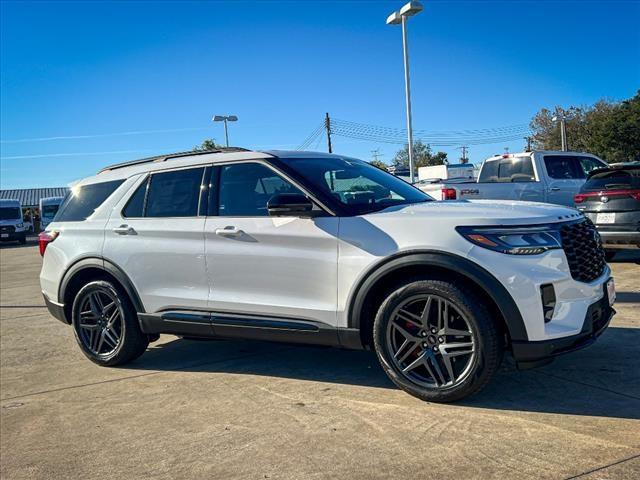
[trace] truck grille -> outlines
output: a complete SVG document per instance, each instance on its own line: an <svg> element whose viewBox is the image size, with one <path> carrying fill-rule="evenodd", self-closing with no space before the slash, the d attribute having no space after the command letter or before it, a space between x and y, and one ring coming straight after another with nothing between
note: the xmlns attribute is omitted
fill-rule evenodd
<svg viewBox="0 0 640 480"><path fill-rule="evenodd" d="M13 233L15 232L15 228L12 226L4 226L0 227L0 232L5 233Z"/></svg>
<svg viewBox="0 0 640 480"><path fill-rule="evenodd" d="M600 237L593 223L590 220L586 219L580 222L563 225L560 229L563 249L567 258L571 274L575 280L583 282L590 282L602 275L606 265L605 256Z"/></svg>

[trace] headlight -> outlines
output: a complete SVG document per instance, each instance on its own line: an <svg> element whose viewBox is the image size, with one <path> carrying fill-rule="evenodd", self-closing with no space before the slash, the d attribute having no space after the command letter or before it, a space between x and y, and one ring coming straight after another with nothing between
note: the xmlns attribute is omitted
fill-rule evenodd
<svg viewBox="0 0 640 480"><path fill-rule="evenodd" d="M485 248L507 254L520 255L533 255L542 253L551 249L557 249L562 247L559 231L551 226L541 226L539 227L457 227L456 229L461 235L474 244Z"/></svg>
<svg viewBox="0 0 640 480"><path fill-rule="evenodd" d="M18 223L17 225L16 223L16 228L23 228L24 226L24 224L22 223Z"/></svg>

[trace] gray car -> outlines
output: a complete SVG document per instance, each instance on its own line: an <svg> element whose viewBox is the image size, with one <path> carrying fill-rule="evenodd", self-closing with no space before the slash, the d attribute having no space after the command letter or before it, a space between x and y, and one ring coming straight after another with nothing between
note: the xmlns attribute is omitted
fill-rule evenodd
<svg viewBox="0 0 640 480"><path fill-rule="evenodd" d="M576 207L581 211L596 225L605 246L620 245L628 245L640 247L640 162L634 162L614 165L590 172L586 181L574 199ZM611 250L608 255L613 256L616 250Z"/></svg>

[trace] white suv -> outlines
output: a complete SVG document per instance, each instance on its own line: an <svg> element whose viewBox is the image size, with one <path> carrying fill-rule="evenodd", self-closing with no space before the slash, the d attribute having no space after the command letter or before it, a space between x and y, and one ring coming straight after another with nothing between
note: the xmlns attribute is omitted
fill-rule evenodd
<svg viewBox="0 0 640 480"><path fill-rule="evenodd" d="M114 165L76 184L39 242L44 259L40 280L46 303L54 316L72 326L82 352L99 365L119 365L137 358L162 332L188 338L222 337L298 342L375 350L385 372L401 389L428 401L455 401L476 392L486 385L498 367L504 351L510 351L521 368L547 363L553 356L589 345L607 326L613 314L614 287L594 225L573 209L551 205L507 201L437 202L413 186L365 162L336 155L302 152L261 152L229 149L165 156Z"/></svg>

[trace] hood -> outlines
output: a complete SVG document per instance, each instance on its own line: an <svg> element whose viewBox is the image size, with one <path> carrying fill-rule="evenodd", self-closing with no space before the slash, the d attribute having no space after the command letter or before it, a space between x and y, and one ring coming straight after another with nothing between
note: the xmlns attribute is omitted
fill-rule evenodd
<svg viewBox="0 0 640 480"><path fill-rule="evenodd" d="M436 201L393 207L371 214L378 215L414 218L435 218L456 220L458 225L528 225L554 223L574 220L583 216L580 212L572 208L557 205L533 202L498 200L460 200L456 201Z"/></svg>

